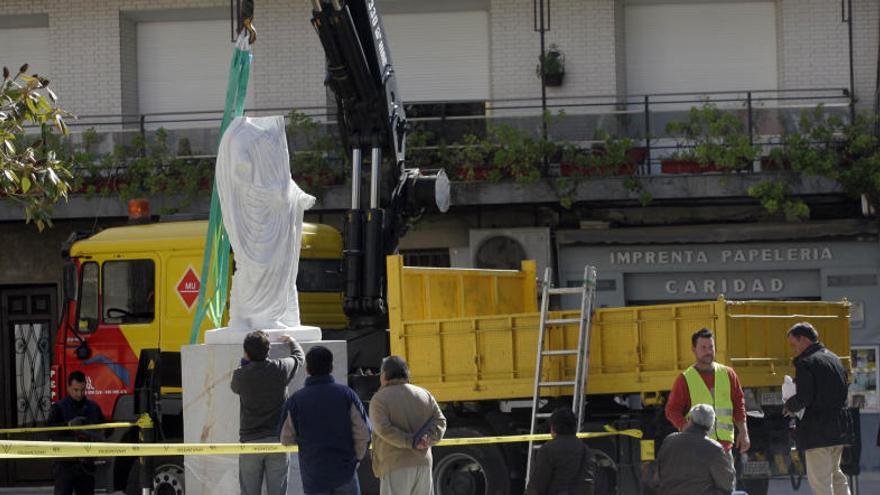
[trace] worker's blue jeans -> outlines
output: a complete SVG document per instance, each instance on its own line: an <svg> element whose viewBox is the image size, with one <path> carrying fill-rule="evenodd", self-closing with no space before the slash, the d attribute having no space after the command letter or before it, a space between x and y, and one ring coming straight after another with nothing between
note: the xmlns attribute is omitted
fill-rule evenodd
<svg viewBox="0 0 880 495"><path fill-rule="evenodd" d="M261 495L263 482L265 478L268 495L286 495L288 482L288 453L278 454L240 454L239 459L239 474L240 490L242 495ZM254 443L278 443L278 437L269 437L255 440Z"/></svg>

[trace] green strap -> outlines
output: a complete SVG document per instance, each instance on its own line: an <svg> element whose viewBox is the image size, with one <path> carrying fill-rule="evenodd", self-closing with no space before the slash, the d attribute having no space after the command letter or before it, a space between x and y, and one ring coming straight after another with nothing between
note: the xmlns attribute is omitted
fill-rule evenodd
<svg viewBox="0 0 880 495"><path fill-rule="evenodd" d="M195 315L191 329L190 344L197 343L204 318L208 316L215 328L221 325L228 297L230 258L230 245L227 233L223 225L221 207L215 182L212 188L212 195L208 229L206 239L201 275L202 280L200 285ZM233 118L243 115L252 58L250 50L237 43L233 54L228 83L225 106L217 146L219 151L219 145L226 130Z"/></svg>

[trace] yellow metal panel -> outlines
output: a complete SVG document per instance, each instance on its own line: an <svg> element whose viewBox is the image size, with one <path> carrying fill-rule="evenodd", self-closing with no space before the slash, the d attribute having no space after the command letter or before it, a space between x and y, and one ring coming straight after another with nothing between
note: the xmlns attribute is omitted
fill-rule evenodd
<svg viewBox="0 0 880 495"><path fill-rule="evenodd" d="M161 300L165 301L160 343L162 351L173 352L179 352L181 347L189 344L192 323L195 312L196 303L189 307L178 291L178 286L185 273L190 269L201 279L201 261L203 253L201 249L184 250L168 252L161 258L156 270L164 274L164 280L161 286ZM211 328L210 320L206 318L201 326L198 342L204 342L204 332Z"/></svg>
<svg viewBox="0 0 880 495"><path fill-rule="evenodd" d="M599 354L602 365L599 371L603 373L619 373L634 372L638 370L638 344L636 340L638 318L632 311L619 309L598 310L594 319L599 326L591 333L595 337L591 349L591 356ZM597 348L596 344L602 346Z"/></svg>
<svg viewBox="0 0 880 495"><path fill-rule="evenodd" d="M386 261L389 283L389 301L400 295L391 290L392 284L406 295L406 300L396 305L389 303L389 312L398 311L397 317L402 321L457 318L520 313L537 311L537 290L535 276L535 262L523 261L523 270L497 270L451 269L416 267L404 267L401 256L389 256Z"/></svg>
<svg viewBox="0 0 880 495"><path fill-rule="evenodd" d="M786 333L791 326L802 321L810 322L819 332L821 341L831 350L843 358L849 357L849 304L844 302L754 301L728 302L726 318L728 330L727 346L730 350L729 361L735 368L744 386L752 387L781 385L784 374L794 374L791 362L793 356L786 339ZM851 365L845 360L846 366Z"/></svg>

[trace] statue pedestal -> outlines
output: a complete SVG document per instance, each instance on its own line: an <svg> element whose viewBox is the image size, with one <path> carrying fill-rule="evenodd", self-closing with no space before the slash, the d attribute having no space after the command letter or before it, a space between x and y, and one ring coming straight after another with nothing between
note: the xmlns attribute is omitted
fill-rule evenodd
<svg viewBox="0 0 880 495"><path fill-rule="evenodd" d="M239 439L240 409L239 397L230 390L231 374L240 364L243 352L241 342L246 333L242 333L237 343L216 343L185 346L181 349L184 431L184 443L237 443ZM185 456L186 495L238 495L238 455L224 456ZM338 383L347 384L347 349L345 341L302 341L296 337L306 352L313 346L323 345L334 353L334 377ZM302 490L297 454L291 454L288 482L288 494L301 494ZM303 387L306 376L304 366L288 386L288 395ZM270 358L277 358L289 355L288 345L272 343Z"/></svg>
<svg viewBox="0 0 880 495"><path fill-rule="evenodd" d="M284 335L289 335L301 343L307 342L318 341L322 340L322 334L319 327L311 326L301 326L281 329L260 329L264 332L268 334L270 342L279 342L279 338ZM230 344L241 345L245 337L251 330L232 329L228 327L224 327L218 329L210 330L205 333L205 344Z"/></svg>

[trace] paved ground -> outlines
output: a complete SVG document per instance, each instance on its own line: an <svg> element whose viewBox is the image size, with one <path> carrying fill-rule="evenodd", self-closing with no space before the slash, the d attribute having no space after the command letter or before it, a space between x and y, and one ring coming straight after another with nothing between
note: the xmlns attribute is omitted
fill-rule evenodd
<svg viewBox="0 0 880 495"><path fill-rule="evenodd" d="M852 495L869 495L880 494L880 472L868 472L859 477L859 491L852 490ZM789 481L785 480L774 480L771 483L768 495L811 495L806 479L798 491L793 490ZM30 488L25 488L0 488L0 494L45 495L52 495L52 490L50 487ZM121 495L122 492L117 492L113 495Z"/></svg>
<svg viewBox="0 0 880 495"><path fill-rule="evenodd" d="M865 472L858 478L858 492L855 491L855 487L851 487L851 491L852 495L871 495L880 494L880 472ZM768 495L807 495L812 494L805 478L798 492L792 489L790 481L786 480L772 480Z"/></svg>

